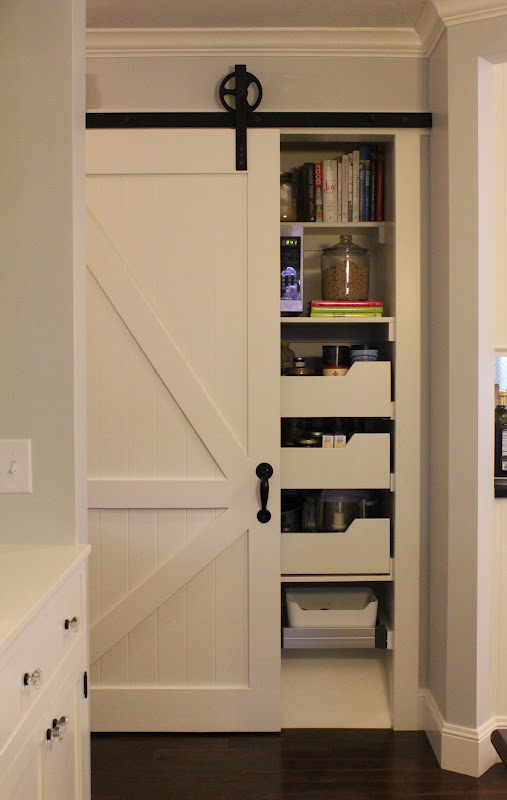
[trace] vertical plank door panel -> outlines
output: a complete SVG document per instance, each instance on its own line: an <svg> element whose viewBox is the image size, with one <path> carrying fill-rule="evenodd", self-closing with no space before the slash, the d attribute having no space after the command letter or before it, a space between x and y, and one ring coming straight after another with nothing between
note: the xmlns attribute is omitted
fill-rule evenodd
<svg viewBox="0 0 507 800"><path fill-rule="evenodd" d="M186 130L90 130L87 135L87 264L89 272L90 412L91 498L99 508L92 511L100 558L90 575L94 617L90 645L94 662L91 713L92 730L279 730L279 713L279 366L277 341L279 334L278 270L279 248L279 132L249 131L249 172L236 172L233 130ZM269 504L274 517L267 525L258 522L259 488L255 467L265 460L273 465Z"/></svg>

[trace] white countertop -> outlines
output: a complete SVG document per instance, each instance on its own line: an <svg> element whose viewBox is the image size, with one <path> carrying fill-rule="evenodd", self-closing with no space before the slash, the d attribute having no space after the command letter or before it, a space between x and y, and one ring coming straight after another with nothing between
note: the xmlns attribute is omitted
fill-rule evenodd
<svg viewBox="0 0 507 800"><path fill-rule="evenodd" d="M30 621L47 599L66 578L88 555L91 549L90 545L63 545L42 547L22 546L0 546L0 655L26 624Z"/></svg>

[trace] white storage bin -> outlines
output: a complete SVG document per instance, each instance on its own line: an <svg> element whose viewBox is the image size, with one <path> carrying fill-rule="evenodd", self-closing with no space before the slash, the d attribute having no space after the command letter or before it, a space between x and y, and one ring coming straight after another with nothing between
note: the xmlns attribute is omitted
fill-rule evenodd
<svg viewBox="0 0 507 800"><path fill-rule="evenodd" d="M286 601L289 627L340 628L366 628L375 626L377 615L378 601L371 589L367 587L341 587L337 588L311 587L303 587L295 589L287 589L286 594Z"/></svg>

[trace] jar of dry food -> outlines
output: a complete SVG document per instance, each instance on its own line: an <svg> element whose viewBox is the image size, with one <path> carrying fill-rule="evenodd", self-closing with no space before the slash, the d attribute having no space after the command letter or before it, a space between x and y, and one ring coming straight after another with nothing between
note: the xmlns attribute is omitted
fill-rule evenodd
<svg viewBox="0 0 507 800"><path fill-rule="evenodd" d="M323 251L321 259L321 287L323 300L348 301L364 301L368 299L369 281L369 257L368 250L353 243L351 235L341 235L339 243L334 246Z"/></svg>
<svg viewBox="0 0 507 800"><path fill-rule="evenodd" d="M280 222L288 222L297 221L297 185L291 172L280 173Z"/></svg>

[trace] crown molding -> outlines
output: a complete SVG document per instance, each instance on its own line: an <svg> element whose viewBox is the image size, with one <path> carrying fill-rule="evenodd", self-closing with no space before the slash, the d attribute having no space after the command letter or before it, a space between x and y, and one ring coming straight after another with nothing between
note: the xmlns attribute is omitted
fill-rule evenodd
<svg viewBox="0 0 507 800"><path fill-rule="evenodd" d="M471 22L497 17L507 14L507 3L495 3L488 0L431 0L435 7L438 15L446 27Z"/></svg>
<svg viewBox="0 0 507 800"><path fill-rule="evenodd" d="M88 57L177 56L292 56L345 56L428 57L447 27L507 15L507 3L492 3L488 0L427 0L414 28L329 28L325 27L305 28L242 28L88 29L86 43Z"/></svg>
<svg viewBox="0 0 507 800"><path fill-rule="evenodd" d="M426 57L430 56L433 50L446 28L445 24L439 15L435 7L434 3L429 0L425 4L415 26L415 30L420 39Z"/></svg>
<svg viewBox="0 0 507 800"><path fill-rule="evenodd" d="M425 57L425 49L418 34L412 28L254 28L194 29L91 29L87 31L86 47L88 57L174 56L217 55L322 56L376 56Z"/></svg>

